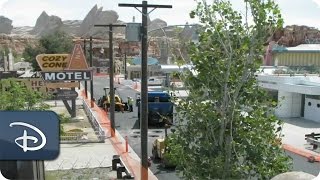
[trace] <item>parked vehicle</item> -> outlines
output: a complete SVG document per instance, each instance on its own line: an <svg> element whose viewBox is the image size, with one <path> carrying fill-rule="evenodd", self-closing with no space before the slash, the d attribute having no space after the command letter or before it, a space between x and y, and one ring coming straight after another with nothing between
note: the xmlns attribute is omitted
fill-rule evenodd
<svg viewBox="0 0 320 180"><path fill-rule="evenodd" d="M173 102L172 104L170 95L166 92L158 91L151 91L149 92L148 93L148 124L153 125L164 125L165 123L170 124L172 124L173 114ZM140 120L140 94L137 94L136 100L136 104L138 108L138 117Z"/></svg>

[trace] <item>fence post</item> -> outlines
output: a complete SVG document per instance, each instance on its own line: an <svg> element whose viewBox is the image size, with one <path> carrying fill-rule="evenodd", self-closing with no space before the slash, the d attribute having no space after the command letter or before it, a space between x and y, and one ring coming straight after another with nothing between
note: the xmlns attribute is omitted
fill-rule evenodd
<svg viewBox="0 0 320 180"><path fill-rule="evenodd" d="M125 136L125 152L128 152L128 138L129 137Z"/></svg>

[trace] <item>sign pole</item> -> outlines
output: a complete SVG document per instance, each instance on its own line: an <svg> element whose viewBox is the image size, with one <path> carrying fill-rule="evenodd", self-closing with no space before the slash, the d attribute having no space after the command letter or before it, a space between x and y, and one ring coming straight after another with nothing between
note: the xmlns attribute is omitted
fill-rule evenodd
<svg viewBox="0 0 320 180"><path fill-rule="evenodd" d="M93 53L92 42L93 44L92 40L92 36L90 36L90 49L89 53L90 51L89 56L90 54L89 58L90 62L90 66L92 69L93 65L93 61L92 57ZM95 107L94 106L94 101L93 86L93 77L90 82L91 99L91 108ZM92 70L93 72L93 69Z"/></svg>
<svg viewBox="0 0 320 180"><path fill-rule="evenodd" d="M87 100L88 96L87 91L88 93L87 81L84 81L85 91L85 97ZM84 55L86 58L86 39L84 39L84 46L83 47Z"/></svg>
<svg viewBox="0 0 320 180"><path fill-rule="evenodd" d="M71 116L72 118L76 117L76 99L73 99L71 100L72 112ZM72 91L75 91L75 88L71 88ZM74 82L76 81L72 81L70 82Z"/></svg>
<svg viewBox="0 0 320 180"><path fill-rule="evenodd" d="M142 1L142 4L118 4L120 8L121 7L136 7L134 8L141 7L142 9L142 22L141 33L142 37L141 44L141 55L142 53L141 60L141 70L142 74L141 83L141 114L140 118L141 140L141 162L142 166L141 171L141 179L146 180L148 179L148 123L148 68L147 55L148 47L147 40L148 42L147 20L148 14L152 12L154 9L158 8L172 8L172 6L170 5L157 5L149 4L149 6L147 1ZM148 8L154 8L149 12L148 13Z"/></svg>

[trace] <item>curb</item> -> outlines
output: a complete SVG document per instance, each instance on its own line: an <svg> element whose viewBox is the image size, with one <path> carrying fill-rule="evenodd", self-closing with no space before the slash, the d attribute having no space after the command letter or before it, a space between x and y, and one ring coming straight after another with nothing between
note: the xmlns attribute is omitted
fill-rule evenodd
<svg viewBox="0 0 320 180"><path fill-rule="evenodd" d="M283 149L293 153L301 156L304 157L308 158L308 161L311 162L320 162L320 155L317 154L310 151L304 150L293 146L288 144L283 144L282 147Z"/></svg>

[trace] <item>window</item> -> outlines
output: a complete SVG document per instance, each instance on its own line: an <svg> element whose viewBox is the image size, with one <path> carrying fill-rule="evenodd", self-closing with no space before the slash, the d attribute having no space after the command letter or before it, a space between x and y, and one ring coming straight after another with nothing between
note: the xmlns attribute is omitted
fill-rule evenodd
<svg viewBox="0 0 320 180"><path fill-rule="evenodd" d="M311 106L311 102L308 102L308 106Z"/></svg>

